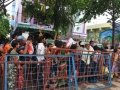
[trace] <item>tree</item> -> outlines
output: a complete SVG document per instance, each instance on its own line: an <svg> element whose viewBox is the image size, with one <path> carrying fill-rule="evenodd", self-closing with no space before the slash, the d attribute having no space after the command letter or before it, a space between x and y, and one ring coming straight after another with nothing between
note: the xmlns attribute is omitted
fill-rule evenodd
<svg viewBox="0 0 120 90"><path fill-rule="evenodd" d="M84 2L83 0L41 0L43 1L39 0L34 0L34 2L29 2L31 1L24 0L23 2L24 12L27 14L25 15L31 17L35 16L33 17L37 18L37 22L39 23L48 24L52 24L54 25L54 29L58 32L59 28L60 30L61 28L62 32L66 33L69 27L69 25L74 25L75 21L74 23L74 19L73 17L78 11L79 13L80 8L83 9L80 7L83 7L85 3Z"/></svg>
<svg viewBox="0 0 120 90"><path fill-rule="evenodd" d="M85 21L83 20L87 21L91 19L92 18L96 18L97 15L100 15L106 12L113 17L111 18L112 24L112 30L113 28L112 37L112 44L114 47L114 43L115 31L115 23L118 18L119 18L120 14L120 0L87 0L88 2L85 6L82 11L84 12L84 16L81 20L81 21Z"/></svg>
<svg viewBox="0 0 120 90"><path fill-rule="evenodd" d="M8 17L6 7L7 6L14 1L16 0L1 0L0 3L0 36L6 37L6 35L10 33L9 20L6 18Z"/></svg>
<svg viewBox="0 0 120 90"><path fill-rule="evenodd" d="M8 36L6 35L10 33L9 21L3 14L0 18L0 35L4 37Z"/></svg>
<svg viewBox="0 0 120 90"><path fill-rule="evenodd" d="M0 36L7 37L5 36L11 32L9 22L10 21L6 18L8 18L8 16L6 8L8 5L15 1L16 0L0 0Z"/></svg>
<svg viewBox="0 0 120 90"><path fill-rule="evenodd" d="M14 1L16 0L0 0L0 12L3 16L3 14L6 15L7 9L6 11L6 6L7 6L13 2Z"/></svg>

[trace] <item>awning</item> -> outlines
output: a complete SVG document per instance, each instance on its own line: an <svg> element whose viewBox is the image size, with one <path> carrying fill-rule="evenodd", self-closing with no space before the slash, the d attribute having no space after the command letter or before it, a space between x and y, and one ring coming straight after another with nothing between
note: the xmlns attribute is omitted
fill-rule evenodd
<svg viewBox="0 0 120 90"><path fill-rule="evenodd" d="M42 34L43 32L46 37L47 39L49 37L54 38L55 32L56 31L53 31L51 27L46 25L37 25L33 24L35 25L31 25L27 23L18 23L17 26L16 30L14 30L19 32L20 30L24 30L29 32L32 33L39 32L40 29L42 32ZM49 29L49 27L50 27L50 28Z"/></svg>
<svg viewBox="0 0 120 90"><path fill-rule="evenodd" d="M28 29L32 30L30 29L35 30L40 30L53 31L53 25L38 25L34 24L32 25L28 23L18 23L17 25L17 29L19 29L30 30Z"/></svg>
<svg viewBox="0 0 120 90"><path fill-rule="evenodd" d="M18 23L17 25L17 29L23 29L28 31L31 30L39 30L39 29L38 25L32 25L28 24L24 23L26 24L22 23Z"/></svg>

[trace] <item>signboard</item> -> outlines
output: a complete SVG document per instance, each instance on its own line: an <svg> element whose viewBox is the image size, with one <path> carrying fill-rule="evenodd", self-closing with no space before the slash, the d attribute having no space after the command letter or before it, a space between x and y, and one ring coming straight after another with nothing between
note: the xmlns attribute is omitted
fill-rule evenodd
<svg viewBox="0 0 120 90"><path fill-rule="evenodd" d="M108 30L101 32L100 36L102 40L106 38L107 37L112 37L112 30Z"/></svg>
<svg viewBox="0 0 120 90"><path fill-rule="evenodd" d="M86 37L87 35L87 31L85 23L76 23L74 29L73 27L73 31L72 34L75 35L83 37Z"/></svg>
<svg viewBox="0 0 120 90"><path fill-rule="evenodd" d="M112 40L112 29L107 29L109 30L106 30L100 33L100 40L101 42L106 41L107 41L111 42ZM119 30L115 30L115 38L119 36L120 32Z"/></svg>
<svg viewBox="0 0 120 90"><path fill-rule="evenodd" d="M32 25L28 23L18 23L17 27L20 28L24 28L33 29L44 30L53 31L53 27L55 26L51 25L38 25L34 24Z"/></svg>

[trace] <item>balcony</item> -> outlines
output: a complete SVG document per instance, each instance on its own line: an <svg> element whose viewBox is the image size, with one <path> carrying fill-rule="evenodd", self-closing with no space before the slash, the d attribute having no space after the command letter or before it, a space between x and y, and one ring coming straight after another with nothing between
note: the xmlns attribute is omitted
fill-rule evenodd
<svg viewBox="0 0 120 90"><path fill-rule="evenodd" d="M21 22L24 23L31 23L31 19L28 17L22 17L22 18ZM33 24L37 24L35 20L35 18L32 23Z"/></svg>

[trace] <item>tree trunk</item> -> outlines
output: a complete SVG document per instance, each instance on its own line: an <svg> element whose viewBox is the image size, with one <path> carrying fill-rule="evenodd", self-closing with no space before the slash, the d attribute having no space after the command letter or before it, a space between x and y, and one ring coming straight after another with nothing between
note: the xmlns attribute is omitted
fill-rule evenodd
<svg viewBox="0 0 120 90"><path fill-rule="evenodd" d="M112 45L114 48L115 44L115 19L112 23L112 31L113 29L112 34Z"/></svg>
<svg viewBox="0 0 120 90"><path fill-rule="evenodd" d="M113 7L112 20L112 31L113 29L112 34L112 45L114 49L115 47L115 9L114 4L113 2Z"/></svg>

